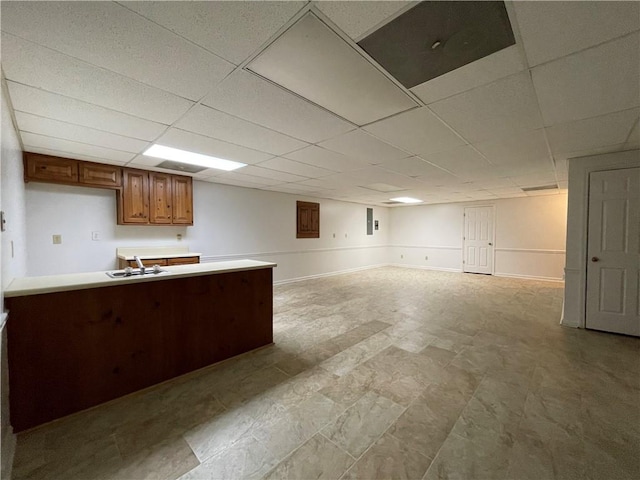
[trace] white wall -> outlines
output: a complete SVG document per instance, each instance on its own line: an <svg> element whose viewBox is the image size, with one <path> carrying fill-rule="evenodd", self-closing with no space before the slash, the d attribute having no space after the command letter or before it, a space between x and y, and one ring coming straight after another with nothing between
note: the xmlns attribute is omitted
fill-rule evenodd
<svg viewBox="0 0 640 480"><path fill-rule="evenodd" d="M562 324L567 326L578 327L584 327L586 314L585 307L586 301L587 249L588 202L589 172L621 168L640 167L640 150L629 151L569 159L569 192L567 230L567 251L565 293Z"/></svg>
<svg viewBox="0 0 640 480"><path fill-rule="evenodd" d="M495 237L494 241L495 263L495 275L561 280L563 276L567 201L567 194L558 194L495 200L482 202L430 205L393 208L391 215L389 262L394 264L441 270L462 271L463 214L465 206L482 205L493 205L495 209Z"/></svg>
<svg viewBox="0 0 640 480"><path fill-rule="evenodd" d="M24 190L21 148L7 102L8 97L4 80L2 78L1 111L0 165L0 209L6 213L6 231L1 233L0 252L1 265L0 272L0 313L4 313L4 290L12 278L26 275L26 240ZM9 479L15 448L15 440L9 420L8 383L8 375L6 341L6 330L3 322L0 331L0 372L1 376L0 391L1 402L0 413L0 426L2 433L0 440L1 471L0 476Z"/></svg>
<svg viewBox="0 0 640 480"><path fill-rule="evenodd" d="M188 244L191 251L202 252L204 261L249 257L279 263L273 274L277 282L372 266L385 263L388 238L388 208L374 208L374 218L380 221L381 229L372 236L366 236L366 205L320 199L310 199L293 195L194 181L194 227L116 226L115 192L110 190L34 183L27 184L28 276L112 269L116 267L115 252L117 247L177 244L176 234L181 234L183 243ZM295 239L296 200L319 201L321 216L319 239ZM55 234L62 234L62 244L54 245L51 238ZM101 241L91 241L91 231L100 232Z"/></svg>

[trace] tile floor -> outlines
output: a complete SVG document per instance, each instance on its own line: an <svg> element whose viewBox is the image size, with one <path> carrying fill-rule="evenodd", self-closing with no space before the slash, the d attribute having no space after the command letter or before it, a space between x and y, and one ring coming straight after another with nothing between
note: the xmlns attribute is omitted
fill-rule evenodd
<svg viewBox="0 0 640 480"><path fill-rule="evenodd" d="M427 479L640 479L640 339L561 327L562 284L390 267L275 287L274 345L19 435L13 479L178 479Z"/></svg>

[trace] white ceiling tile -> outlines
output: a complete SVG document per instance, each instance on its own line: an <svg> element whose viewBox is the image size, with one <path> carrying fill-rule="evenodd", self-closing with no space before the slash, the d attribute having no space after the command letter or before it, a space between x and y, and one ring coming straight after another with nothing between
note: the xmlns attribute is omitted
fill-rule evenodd
<svg viewBox="0 0 640 480"><path fill-rule="evenodd" d="M140 152L148 146L149 142L102 131L59 121L45 118L22 112L16 110L15 114L18 125L21 132L27 132L74 141L80 139L85 143L112 149L135 153Z"/></svg>
<svg viewBox="0 0 640 480"><path fill-rule="evenodd" d="M365 196L370 198L373 192L365 188L357 186L352 186L350 187L346 187L333 190L328 190L327 192L332 198L336 198L343 199L350 198L354 196Z"/></svg>
<svg viewBox="0 0 640 480"><path fill-rule="evenodd" d="M267 186L280 184L284 182L277 180L239 173L241 169L238 171L230 172L222 174L215 177L217 182L219 178L222 184L225 180L238 181L256 185Z"/></svg>
<svg viewBox="0 0 640 480"><path fill-rule="evenodd" d="M561 153L554 156L557 165L562 166L562 165L566 159L597 155L608 153L618 152L622 151L629 150L628 144L616 144L607 146L565 153Z"/></svg>
<svg viewBox="0 0 640 480"><path fill-rule="evenodd" d="M295 193L303 193L308 194L314 192L316 192L320 189L317 187L295 183L287 183L289 184L277 185L278 186L265 187L265 189L272 190L276 190L283 189L279 191Z"/></svg>
<svg viewBox="0 0 640 480"><path fill-rule="evenodd" d="M251 2L235 1L159 2L141 1L137 2L123 2L122 4L161 25L237 65L243 61L263 44L292 18L307 3L300 1L285 1Z"/></svg>
<svg viewBox="0 0 640 480"><path fill-rule="evenodd" d="M314 14L308 12L247 64L245 68L294 93L358 125L364 125L416 107L417 102L356 50Z"/></svg>
<svg viewBox="0 0 640 480"><path fill-rule="evenodd" d="M629 133L640 116L640 107L619 112L572 122L560 124L545 128L553 154L561 155L611 145L625 143Z"/></svg>
<svg viewBox="0 0 640 480"><path fill-rule="evenodd" d="M384 186L392 187L396 190L400 189L417 188L422 184L409 176L386 169L379 166L370 166L349 173L359 179L358 186L367 187L376 190L384 190Z"/></svg>
<svg viewBox="0 0 640 480"><path fill-rule="evenodd" d="M261 177L269 179L278 180L282 182L293 182L302 181L307 179L307 177L296 175L289 173L273 170L267 168L263 168L260 166L251 165L244 167L237 172L247 175L252 175L257 177Z"/></svg>
<svg viewBox="0 0 640 480"><path fill-rule="evenodd" d="M409 89L427 104L431 103L471 89L480 86L493 82L501 78L520 72L526 68L526 63L517 45L513 45L468 64Z"/></svg>
<svg viewBox="0 0 640 480"><path fill-rule="evenodd" d="M329 150L314 145L288 154L285 156L290 159L336 172L345 172L365 167L369 164L363 161L354 159L333 151Z"/></svg>
<svg viewBox="0 0 640 480"><path fill-rule="evenodd" d="M203 100L204 104L266 127L311 143L315 143L341 134L356 128L342 119L248 72L237 70L220 84Z"/></svg>
<svg viewBox="0 0 640 480"><path fill-rule="evenodd" d="M529 65L534 66L601 43L640 29L640 3L633 1L557 1L537 2L517 1L513 2Z"/></svg>
<svg viewBox="0 0 640 480"><path fill-rule="evenodd" d="M525 194L520 187L512 186L513 187L491 188L487 189L492 193L498 196L509 195L520 195L524 196Z"/></svg>
<svg viewBox="0 0 640 480"><path fill-rule="evenodd" d="M469 146L461 146L450 150L433 154L426 156L422 156L429 162L441 168L448 170L456 176L464 180L474 180L490 178L496 176L496 172L493 166L491 165L481 156Z"/></svg>
<svg viewBox="0 0 640 480"><path fill-rule="evenodd" d="M32 153L38 153L46 155L51 155L60 157L99 163L123 166L128 163L125 161L113 160L102 157L96 157L91 155L81 154L76 152L72 153L65 151L40 147L30 146L25 148L25 150Z"/></svg>
<svg viewBox="0 0 640 480"><path fill-rule="evenodd" d="M390 171L411 177L417 177L422 181L428 178L429 183L438 184L447 181L458 180L449 173L433 165L418 157L407 158L392 160L378 166L384 168Z"/></svg>
<svg viewBox="0 0 640 480"><path fill-rule="evenodd" d="M531 73L546 126L582 119L640 106L640 32L625 37L534 68Z"/></svg>
<svg viewBox="0 0 640 480"><path fill-rule="evenodd" d="M344 32L352 38L358 40L365 34L369 33L386 22L388 18L395 16L402 10L406 10L419 2L393 1L377 1L373 2L353 1L319 1L314 3L317 7Z"/></svg>
<svg viewBox="0 0 640 480"><path fill-rule="evenodd" d="M193 103L187 100L112 72L88 64L84 62L3 33L2 38L2 65L7 79L125 113L161 123L171 124L186 112Z"/></svg>
<svg viewBox="0 0 640 480"><path fill-rule="evenodd" d="M7 82L10 97L15 110L24 112L73 124L106 131L116 134L150 141L158 137L167 127L165 125L111 110L78 100L12 82Z"/></svg>
<svg viewBox="0 0 640 480"><path fill-rule="evenodd" d="M474 147L482 153L492 164L496 166L543 162L547 165L550 165L551 160L547 146L544 129L538 129L536 130L516 132L508 138L504 138L475 143Z"/></svg>
<svg viewBox="0 0 640 480"><path fill-rule="evenodd" d="M627 144L630 146L636 146L640 145L640 121L636 121L636 122L627 140Z"/></svg>
<svg viewBox="0 0 640 480"><path fill-rule="evenodd" d="M440 117L470 142L474 143L482 140L503 137L507 137L520 130L530 130L542 127L542 125L535 92L528 72L523 72L429 105Z"/></svg>
<svg viewBox="0 0 640 480"><path fill-rule="evenodd" d="M360 129L358 129L320 143L319 146L371 164L378 164L388 160L398 159L407 157L409 154L390 145L376 138Z"/></svg>
<svg viewBox="0 0 640 480"><path fill-rule="evenodd" d="M264 185L235 179L219 177L218 175L214 177L210 177L202 180L207 182L220 184L229 185L237 187L251 188L256 189L260 188Z"/></svg>
<svg viewBox="0 0 640 480"><path fill-rule="evenodd" d="M340 189L354 187L358 186L361 182L359 178L349 173L341 173L319 178L307 180L298 183L305 185L314 186L324 189Z"/></svg>
<svg viewBox="0 0 640 480"><path fill-rule="evenodd" d="M330 175L336 172L333 171L280 157L278 157L260 163L259 166L273 170L276 170L281 172L285 172L310 178L316 178Z"/></svg>
<svg viewBox="0 0 640 480"><path fill-rule="evenodd" d="M511 177L511 179L515 185L522 187L533 187L540 186L551 185L556 183L556 178L554 174L550 173L546 173L542 174L536 174L519 176Z"/></svg>
<svg viewBox="0 0 640 480"><path fill-rule="evenodd" d="M550 189L548 190L539 190L529 191L525 192L526 196L541 196L556 195L560 193L559 189Z"/></svg>
<svg viewBox="0 0 640 480"><path fill-rule="evenodd" d="M21 132L20 134L26 151L31 151L31 147L36 147L59 151L64 153L71 158L75 158L75 154L84 155L107 160L112 160L120 162L129 162L136 154L101 147L73 141L56 138L25 132Z"/></svg>
<svg viewBox="0 0 640 480"><path fill-rule="evenodd" d="M255 124L203 105L197 105L174 125L179 128L250 148L270 153L275 155L279 155L303 148L308 145L307 143Z"/></svg>
<svg viewBox="0 0 640 480"><path fill-rule="evenodd" d="M259 162L271 158L270 154L250 149L229 143L175 128L171 128L154 143L225 159L249 164Z"/></svg>
<svg viewBox="0 0 640 480"><path fill-rule="evenodd" d="M425 106L364 127L365 130L393 145L416 154L431 153L448 149L466 143L443 123Z"/></svg>
<svg viewBox="0 0 640 480"><path fill-rule="evenodd" d="M114 2L14 2L2 6L2 27L4 31L76 58L192 100L198 100L207 93L211 86L226 77L234 68L232 64L193 44Z"/></svg>
<svg viewBox="0 0 640 480"><path fill-rule="evenodd" d="M473 184L476 189L481 189L488 190L492 191L496 189L503 189L514 188L513 182L508 178L499 178L484 179L472 182L472 186Z"/></svg>

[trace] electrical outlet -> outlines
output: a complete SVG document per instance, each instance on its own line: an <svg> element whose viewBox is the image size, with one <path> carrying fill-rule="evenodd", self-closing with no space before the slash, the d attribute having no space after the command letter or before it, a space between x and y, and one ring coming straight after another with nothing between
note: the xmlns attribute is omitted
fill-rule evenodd
<svg viewBox="0 0 640 480"><path fill-rule="evenodd" d="M334 232L333 234L333 238L336 238L336 234Z"/></svg>
<svg viewBox="0 0 640 480"><path fill-rule="evenodd" d="M176 236L177 240L180 241L182 240L182 234L178 233Z"/></svg>
<svg viewBox="0 0 640 480"><path fill-rule="evenodd" d="M92 241L100 241L101 239L100 232L96 231L92 231L94 232L91 232L91 237Z"/></svg>
<svg viewBox="0 0 640 480"><path fill-rule="evenodd" d="M403 255L400 255L400 258L403 259Z"/></svg>
<svg viewBox="0 0 640 480"><path fill-rule="evenodd" d="M52 236L52 240L53 244L62 244L62 235L58 234Z"/></svg>
<svg viewBox="0 0 640 480"><path fill-rule="evenodd" d="M428 256L425 256L425 260L428 260Z"/></svg>

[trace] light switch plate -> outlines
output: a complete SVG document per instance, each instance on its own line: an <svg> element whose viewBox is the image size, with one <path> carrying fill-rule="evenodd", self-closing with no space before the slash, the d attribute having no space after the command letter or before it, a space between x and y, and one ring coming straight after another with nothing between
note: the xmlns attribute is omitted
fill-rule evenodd
<svg viewBox="0 0 640 480"><path fill-rule="evenodd" d="M52 236L53 244L62 244L62 236L58 234Z"/></svg>

